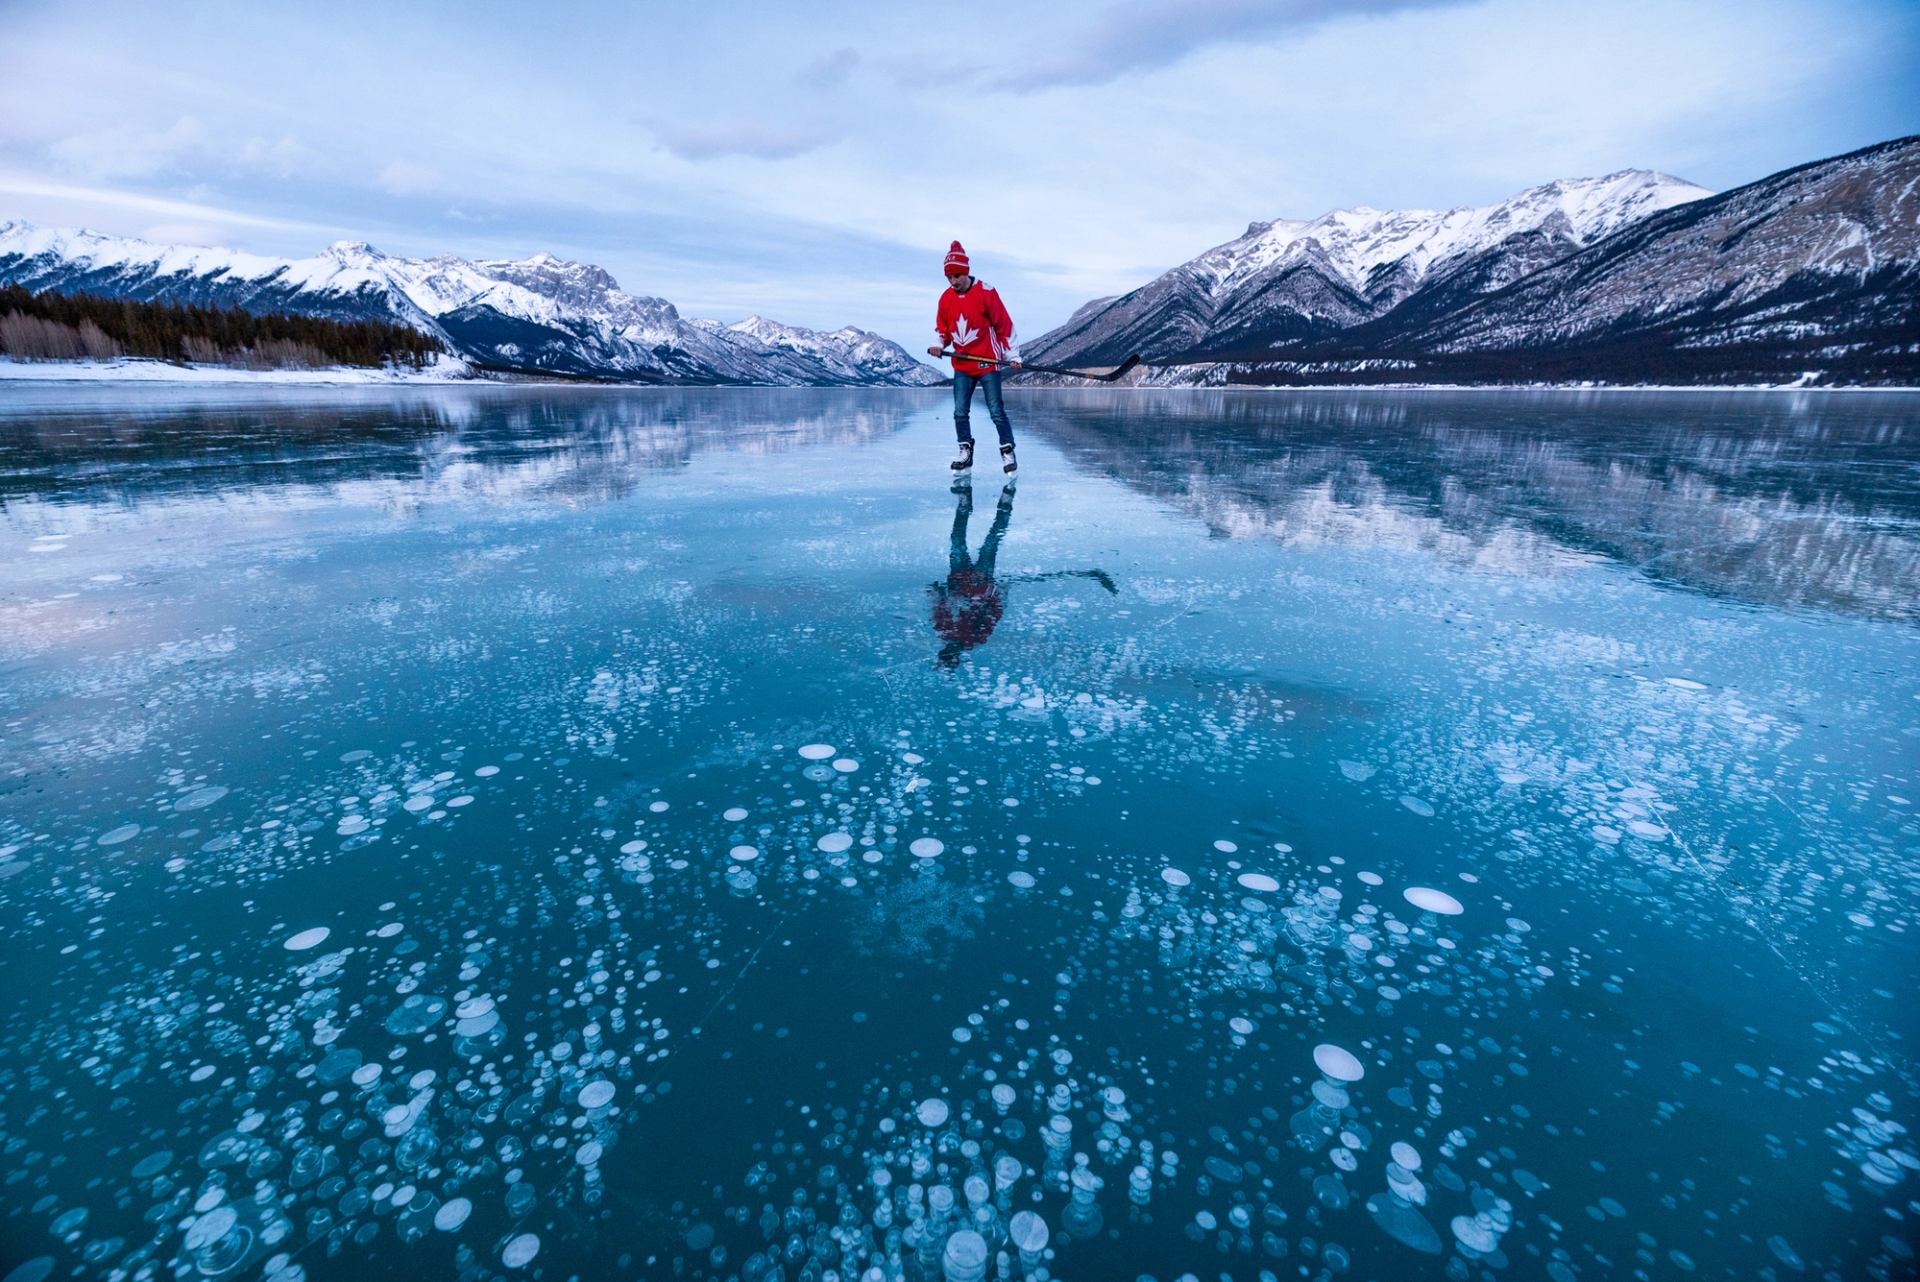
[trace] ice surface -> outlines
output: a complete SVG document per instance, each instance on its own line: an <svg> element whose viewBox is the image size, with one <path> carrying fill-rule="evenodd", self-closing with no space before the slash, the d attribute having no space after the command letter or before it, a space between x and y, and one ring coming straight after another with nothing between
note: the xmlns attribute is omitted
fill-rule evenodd
<svg viewBox="0 0 1920 1282"><path fill-rule="evenodd" d="M0 910L1 1071L58 1093L58 1108L0 1106L26 1266L54 1275L347 1277L426 1274L972 1277L1202 1276L1761 1275L1899 1276L1912 1262L1898 1229L1920 1172L1907 1074L1920 695L1911 398L1047 394L1018 407L1030 477L1018 495L948 490L942 403L908 397L499 389L456 396L55 401L36 391L0 406L0 544L59 551L0 558Z"/></svg>

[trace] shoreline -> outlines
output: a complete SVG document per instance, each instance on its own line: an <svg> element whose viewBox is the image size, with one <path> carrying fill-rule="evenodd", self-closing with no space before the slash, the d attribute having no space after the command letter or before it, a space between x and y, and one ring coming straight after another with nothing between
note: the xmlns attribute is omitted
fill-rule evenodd
<svg viewBox="0 0 1920 1282"><path fill-rule="evenodd" d="M214 384L398 386L417 385L447 385L477 382L463 362L453 366L460 371L430 369L418 371L341 366L313 369L254 370L227 366L191 365L124 357L113 361L21 361L0 355L0 382Z"/></svg>
<svg viewBox="0 0 1920 1282"><path fill-rule="evenodd" d="M322 369L253 370L222 366L191 366L133 359L112 361L19 361L0 355L0 383L87 384L160 384L183 386L507 387L576 388L622 391L754 389L769 387L815 387L824 385L665 384L602 382L528 376L498 379L472 372L462 362L447 370L377 370L345 366ZM1920 386L1804 386L1793 384L1596 384L1578 383L1497 384L1319 384L1303 386L1240 384L1106 384L1101 387L1011 383L1008 393L1105 390L1141 393L1233 392L1250 394L1460 392L1718 393L1735 392L1845 393L1914 393ZM877 384L850 390L945 390L950 384L916 385Z"/></svg>

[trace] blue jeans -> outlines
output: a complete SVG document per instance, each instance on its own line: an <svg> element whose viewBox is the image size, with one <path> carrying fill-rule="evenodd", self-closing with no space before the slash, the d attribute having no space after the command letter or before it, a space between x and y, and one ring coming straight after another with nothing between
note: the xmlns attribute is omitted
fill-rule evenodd
<svg viewBox="0 0 1920 1282"><path fill-rule="evenodd" d="M1012 428L1003 404L1001 383L1002 377L1000 370L988 370L976 375L955 370L953 378L955 431L960 443L973 440L970 425L970 406L976 385L982 388L988 413L997 431L1000 443L1006 447L1014 444Z"/></svg>

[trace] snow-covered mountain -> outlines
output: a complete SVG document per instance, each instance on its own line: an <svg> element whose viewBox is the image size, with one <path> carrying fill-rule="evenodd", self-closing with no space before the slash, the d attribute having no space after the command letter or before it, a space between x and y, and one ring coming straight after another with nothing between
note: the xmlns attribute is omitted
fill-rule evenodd
<svg viewBox="0 0 1920 1282"><path fill-rule="evenodd" d="M178 246L0 221L0 284L157 301L211 304L348 319L396 319L443 338L455 354L483 365L660 382L819 385L927 385L942 377L892 342L850 327L830 332L805 330L755 318L736 325L682 317L667 300L625 293L604 269L542 254L514 261L472 261L450 256L416 259L387 255L362 242L338 242L314 257L288 260L221 249Z"/></svg>
<svg viewBox="0 0 1920 1282"><path fill-rule="evenodd" d="M1907 138L1785 171L1714 198L1661 214L1538 271L1514 287L1409 333L1409 340L1441 353L1580 344L1661 333L1680 346L1698 348L1820 340L1835 343L1887 340L1920 340L1920 138Z"/></svg>
<svg viewBox="0 0 1920 1282"><path fill-rule="evenodd" d="M1032 360L1113 363L1133 351L1178 360L1326 336L1384 316L1421 293L1447 285L1476 297L1654 212L1707 196L1708 190L1663 174L1635 169L1595 179L1566 180L1535 187L1488 207L1386 212L1365 207L1330 212L1310 221L1286 220L1253 223L1237 240L1215 247L1129 294L1080 309L1069 322L1028 347Z"/></svg>
<svg viewBox="0 0 1920 1282"><path fill-rule="evenodd" d="M1426 212L1336 211L1313 221L1264 223L1126 295L1085 305L1066 324L1027 346L1029 359L1054 364L1111 364L1138 350L1154 366L1140 380L1170 383L1459 382L1540 381L1920 383L1920 137L1908 137L1792 169L1718 195L1649 170L1547 184L1483 209Z"/></svg>

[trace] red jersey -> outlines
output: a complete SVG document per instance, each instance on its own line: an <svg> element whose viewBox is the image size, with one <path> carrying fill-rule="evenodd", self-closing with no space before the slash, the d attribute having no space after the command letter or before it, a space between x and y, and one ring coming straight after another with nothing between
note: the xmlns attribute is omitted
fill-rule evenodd
<svg viewBox="0 0 1920 1282"><path fill-rule="evenodd" d="M970 648L986 642L1002 616L1004 603L994 579L969 568L950 574L946 583L933 585L932 623L936 634L944 641L961 649Z"/></svg>
<svg viewBox="0 0 1920 1282"><path fill-rule="evenodd" d="M956 353L951 362L956 371L976 374L999 367L964 358L970 356L1009 362L1017 357L1013 323L996 290L977 279L963 296L949 286L940 297L936 317L936 334L942 346L950 346Z"/></svg>

